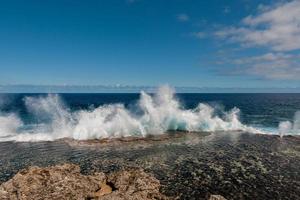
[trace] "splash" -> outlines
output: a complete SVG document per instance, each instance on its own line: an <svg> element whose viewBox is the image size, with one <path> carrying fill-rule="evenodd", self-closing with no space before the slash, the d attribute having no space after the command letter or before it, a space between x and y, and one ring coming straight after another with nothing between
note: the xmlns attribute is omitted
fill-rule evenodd
<svg viewBox="0 0 300 200"><path fill-rule="evenodd" d="M279 123L279 135L281 136L289 134L298 135L300 134L300 111L297 111L294 116L293 122L288 121L284 121Z"/></svg>
<svg viewBox="0 0 300 200"><path fill-rule="evenodd" d="M141 91L139 102L137 107L141 112L138 113L127 109L121 104L114 104L104 105L91 110L70 111L64 104L58 95L49 95L46 97L41 97L35 98L27 96L24 100L27 110L33 117L36 123L32 124L25 124L15 113L0 117L0 140L30 141L43 140L53 140L66 137L80 140L125 137L131 136L144 137L148 135L155 135L162 134L170 130L193 131L207 131L211 132L222 131L235 131L240 130L257 133L262 133L259 130L242 124L239 120L239 108L234 108L228 112L222 112L217 114L216 109L206 104L200 103L195 109L184 109L175 96L172 88L166 86L158 89L158 92L153 96Z"/></svg>
<svg viewBox="0 0 300 200"><path fill-rule="evenodd" d="M0 138L7 137L16 133L19 127L21 127L23 124L21 120L14 114L7 114L9 115L4 115L0 116Z"/></svg>

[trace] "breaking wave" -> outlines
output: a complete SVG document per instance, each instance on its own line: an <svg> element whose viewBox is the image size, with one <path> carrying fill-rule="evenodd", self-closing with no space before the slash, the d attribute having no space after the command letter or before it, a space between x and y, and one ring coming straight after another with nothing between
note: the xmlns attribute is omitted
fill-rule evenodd
<svg viewBox="0 0 300 200"><path fill-rule="evenodd" d="M279 128L278 126L280 136L282 136L288 134L292 135L296 135L300 134L300 111L297 111L295 114L294 118L292 122L288 121L284 121L279 123Z"/></svg>
<svg viewBox="0 0 300 200"><path fill-rule="evenodd" d="M136 112L125 108L124 104L113 104L105 105L92 109L72 111L66 106L58 95L50 94L46 97L26 97L24 100L27 111L31 114L34 119L35 123L31 124L26 124L15 114L0 114L0 141L26 141L53 140L66 137L80 140L125 137L131 136L144 137L148 135L155 135L162 134L169 130L192 131L206 131L210 132L223 131L235 131L239 130L257 133L264 133L258 129L242 124L239 119L239 108L234 108L227 112L223 111L217 113L215 108L209 105L201 103L193 109L184 109L178 100L175 98L173 89L166 86L158 89L158 92L153 96L142 91L136 108L141 112ZM285 129L292 130L291 122L285 124L281 124L279 129ZM299 124L299 120L292 126L297 128Z"/></svg>

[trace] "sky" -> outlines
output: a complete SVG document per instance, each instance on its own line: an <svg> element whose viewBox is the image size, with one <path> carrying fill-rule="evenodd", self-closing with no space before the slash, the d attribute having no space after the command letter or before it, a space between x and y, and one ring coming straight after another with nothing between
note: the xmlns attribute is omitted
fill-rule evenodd
<svg viewBox="0 0 300 200"><path fill-rule="evenodd" d="M300 1L248 0L212 0L208 1L196 0L70 0L20 0L0 1L0 85L28 84L35 85L110 85L155 86L166 84L174 86L199 87L221 87L260 88L285 87L289 88L300 87Z"/></svg>

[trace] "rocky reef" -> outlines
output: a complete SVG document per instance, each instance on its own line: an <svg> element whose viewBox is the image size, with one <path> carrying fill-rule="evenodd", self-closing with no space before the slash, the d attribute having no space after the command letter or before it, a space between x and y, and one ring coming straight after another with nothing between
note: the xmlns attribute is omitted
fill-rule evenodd
<svg viewBox="0 0 300 200"><path fill-rule="evenodd" d="M0 186L0 200L24 200L53 199L68 200L72 199L76 200L83 199L91 200L95 199L104 200L134 200L143 199L148 200L152 199L163 200L169 199L159 192L160 183L156 178L140 169L136 169L120 171L116 173L107 174L101 173L96 173L92 175L84 175L80 173L80 169L79 165L69 164L55 166L42 168L36 167L32 167L22 170L11 179Z"/></svg>
<svg viewBox="0 0 300 200"><path fill-rule="evenodd" d="M81 141L67 139L45 142L0 142L0 199L113 199L156 199L209 200L239 199L252 200L263 200L268 199L281 200L300 199L300 136L287 136L265 135L239 132L189 133L175 132L158 137ZM43 194L43 198L38 197Z"/></svg>

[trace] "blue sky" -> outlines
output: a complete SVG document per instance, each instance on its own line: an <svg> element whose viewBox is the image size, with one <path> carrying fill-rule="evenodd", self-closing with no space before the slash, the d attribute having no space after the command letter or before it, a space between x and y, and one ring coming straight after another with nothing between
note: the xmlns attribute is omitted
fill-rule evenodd
<svg viewBox="0 0 300 200"><path fill-rule="evenodd" d="M300 87L300 2L296 0L292 1L220 0L201 1L203 0L90 0L84 1L72 0L1 1L0 16L0 85L11 84L58 85L145 85L154 86L164 84L176 86L216 87Z"/></svg>

